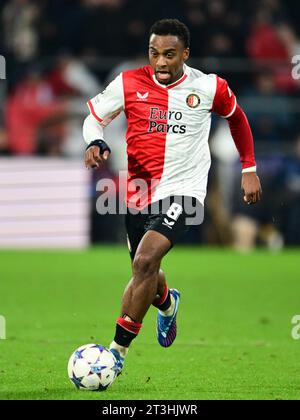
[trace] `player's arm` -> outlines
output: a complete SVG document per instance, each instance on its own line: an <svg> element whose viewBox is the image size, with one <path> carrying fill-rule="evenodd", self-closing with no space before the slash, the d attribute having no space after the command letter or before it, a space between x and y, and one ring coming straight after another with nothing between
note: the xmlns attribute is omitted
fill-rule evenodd
<svg viewBox="0 0 300 420"><path fill-rule="evenodd" d="M247 118L243 110L238 104L235 96L228 86L227 82L217 76L217 80L216 91L213 104L212 111L216 112L222 117L227 119L232 137L239 153L242 167L242 179L241 186L244 192L244 201L248 204L255 204L261 199L262 191L260 180L256 173L256 163L255 159L253 135Z"/></svg>
<svg viewBox="0 0 300 420"><path fill-rule="evenodd" d="M241 107L238 104L234 113L227 119L234 142L239 152L242 165L242 179L241 186L244 192L244 201L248 204L254 204L261 200L262 190L260 180L256 173L256 167L254 151L254 143L251 129L246 116Z"/></svg>
<svg viewBox="0 0 300 420"><path fill-rule="evenodd" d="M124 108L124 99L122 75L121 73L104 91L92 99L87 104L91 114L86 117L83 126L83 136L87 146L85 154L85 163L87 168L98 168L103 162L107 160L111 151L104 139L104 129Z"/></svg>

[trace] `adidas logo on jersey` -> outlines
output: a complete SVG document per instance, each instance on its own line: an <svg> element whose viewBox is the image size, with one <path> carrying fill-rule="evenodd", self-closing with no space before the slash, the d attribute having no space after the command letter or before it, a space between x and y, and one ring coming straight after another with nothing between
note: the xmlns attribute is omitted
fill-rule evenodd
<svg viewBox="0 0 300 420"><path fill-rule="evenodd" d="M149 93L150 92L147 92L143 94L139 92L136 92L137 97L137 101L146 101L148 99Z"/></svg>

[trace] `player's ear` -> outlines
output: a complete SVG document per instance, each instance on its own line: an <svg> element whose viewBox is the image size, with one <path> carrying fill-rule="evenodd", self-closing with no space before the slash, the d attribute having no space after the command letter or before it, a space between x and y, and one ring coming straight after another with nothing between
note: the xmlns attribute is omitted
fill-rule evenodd
<svg viewBox="0 0 300 420"><path fill-rule="evenodd" d="M185 48L183 54L183 60L186 61L189 57L190 53L190 49L189 48Z"/></svg>

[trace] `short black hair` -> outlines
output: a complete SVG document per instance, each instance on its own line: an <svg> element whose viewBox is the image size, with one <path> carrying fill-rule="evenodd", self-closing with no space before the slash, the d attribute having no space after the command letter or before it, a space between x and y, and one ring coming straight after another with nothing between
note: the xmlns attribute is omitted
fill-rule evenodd
<svg viewBox="0 0 300 420"><path fill-rule="evenodd" d="M172 35L176 36L181 40L182 40L185 48L190 48L190 32L186 25L177 19L163 19L154 23L150 30L150 38L152 34L159 35Z"/></svg>

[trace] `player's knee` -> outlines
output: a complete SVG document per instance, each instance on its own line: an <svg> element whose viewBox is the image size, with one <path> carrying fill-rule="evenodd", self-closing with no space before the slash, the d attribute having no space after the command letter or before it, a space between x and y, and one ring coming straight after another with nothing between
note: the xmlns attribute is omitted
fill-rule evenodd
<svg viewBox="0 0 300 420"><path fill-rule="evenodd" d="M134 259L133 264L133 273L136 275L144 277L150 277L158 273L159 267L159 262L157 262L155 258L150 255L144 254L137 254Z"/></svg>

